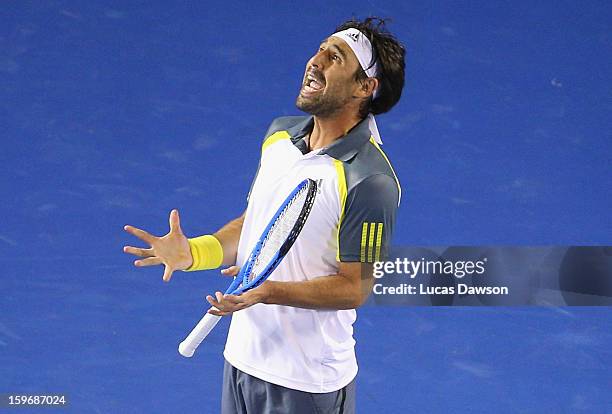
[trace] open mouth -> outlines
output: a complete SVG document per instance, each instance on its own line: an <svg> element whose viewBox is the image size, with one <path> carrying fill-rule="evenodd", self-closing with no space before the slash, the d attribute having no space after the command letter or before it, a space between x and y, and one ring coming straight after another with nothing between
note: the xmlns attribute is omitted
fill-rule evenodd
<svg viewBox="0 0 612 414"><path fill-rule="evenodd" d="M312 72L307 73L303 88L302 89L305 94L311 94L316 93L322 90L325 86L325 82L319 76L314 76Z"/></svg>

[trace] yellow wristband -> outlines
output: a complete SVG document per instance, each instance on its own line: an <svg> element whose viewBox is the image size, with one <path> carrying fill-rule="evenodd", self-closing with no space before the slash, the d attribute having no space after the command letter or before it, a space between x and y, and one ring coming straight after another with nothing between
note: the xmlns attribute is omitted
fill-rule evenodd
<svg viewBox="0 0 612 414"><path fill-rule="evenodd" d="M188 240L193 261L192 266L184 271L194 271L212 269L218 268L222 264L223 258L223 250L221 244L217 238L211 235L206 235L189 239Z"/></svg>

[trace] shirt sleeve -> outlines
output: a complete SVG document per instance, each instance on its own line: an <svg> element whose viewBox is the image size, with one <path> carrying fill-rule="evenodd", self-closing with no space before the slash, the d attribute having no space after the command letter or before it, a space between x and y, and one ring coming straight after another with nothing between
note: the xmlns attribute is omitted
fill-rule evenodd
<svg viewBox="0 0 612 414"><path fill-rule="evenodd" d="M395 179L385 174L378 174L365 179L352 188L347 195L343 217L340 224L338 242L338 257L341 262L366 262L370 263L385 260L387 256L394 226L399 197L399 190Z"/></svg>

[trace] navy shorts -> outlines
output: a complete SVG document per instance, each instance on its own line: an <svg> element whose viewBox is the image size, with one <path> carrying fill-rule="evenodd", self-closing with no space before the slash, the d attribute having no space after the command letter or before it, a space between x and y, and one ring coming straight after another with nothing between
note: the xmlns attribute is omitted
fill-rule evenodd
<svg viewBox="0 0 612 414"><path fill-rule="evenodd" d="M223 380L222 403L222 414L355 414L355 379L345 387L337 391L326 393L311 393L295 390L267 382L240 371L225 360Z"/></svg>

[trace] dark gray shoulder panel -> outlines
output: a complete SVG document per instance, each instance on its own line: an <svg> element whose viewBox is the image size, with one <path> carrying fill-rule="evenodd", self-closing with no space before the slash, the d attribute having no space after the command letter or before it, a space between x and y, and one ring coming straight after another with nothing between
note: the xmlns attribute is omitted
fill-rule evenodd
<svg viewBox="0 0 612 414"><path fill-rule="evenodd" d="M283 117L279 117L273 120L264 138L266 138L278 131L288 130L308 118L307 116L285 116Z"/></svg>
<svg viewBox="0 0 612 414"><path fill-rule="evenodd" d="M369 141L364 144L355 157L344 164L345 175L347 184L347 193L350 193L353 188L363 180L369 176L381 174L389 176L395 180L396 178L389 164L378 148L377 148Z"/></svg>
<svg viewBox="0 0 612 414"><path fill-rule="evenodd" d="M354 261L369 262L384 260L388 254L389 245L391 241L400 194L396 177L386 158L376 146L368 141L359 150L355 157L343 163L347 186L347 196L343 218L339 231L339 255L340 261L350 262Z"/></svg>
<svg viewBox="0 0 612 414"><path fill-rule="evenodd" d="M344 216L339 231L339 256L341 262L370 262L386 260L395 222L399 193L395 179L386 174L380 173L364 178L347 194Z"/></svg>

